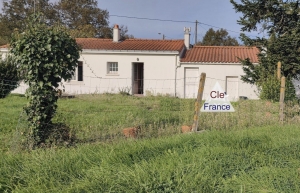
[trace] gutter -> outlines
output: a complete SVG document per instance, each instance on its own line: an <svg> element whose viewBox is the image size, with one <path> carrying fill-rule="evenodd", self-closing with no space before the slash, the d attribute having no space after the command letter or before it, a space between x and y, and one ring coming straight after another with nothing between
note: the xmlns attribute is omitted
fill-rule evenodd
<svg viewBox="0 0 300 193"><path fill-rule="evenodd" d="M174 96L177 97L177 88L176 90L177 84L177 67L178 69L177 62L177 57L175 54L175 85L174 92Z"/></svg>
<svg viewBox="0 0 300 193"><path fill-rule="evenodd" d="M224 63L226 62L222 63L223 62L218 63L202 62L180 62L182 66L183 65L241 65L241 63ZM254 63L252 64L256 65L259 63Z"/></svg>
<svg viewBox="0 0 300 193"><path fill-rule="evenodd" d="M172 55L180 53L177 51L161 51L145 50L146 51L140 50L105 50L87 49L83 49L82 52L82 54L143 54L160 55Z"/></svg>

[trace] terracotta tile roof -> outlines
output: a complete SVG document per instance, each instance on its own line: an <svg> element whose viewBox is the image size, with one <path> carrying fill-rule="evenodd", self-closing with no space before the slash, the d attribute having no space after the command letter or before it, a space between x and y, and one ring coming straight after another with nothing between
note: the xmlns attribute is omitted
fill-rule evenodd
<svg viewBox="0 0 300 193"><path fill-rule="evenodd" d="M184 45L184 41L182 40L160 40L138 39L127 39L123 41L119 42L113 42L112 39L87 38L76 38L76 42L80 45L81 45L82 49L108 50L129 50L150 51L180 51L183 49Z"/></svg>
<svg viewBox="0 0 300 193"><path fill-rule="evenodd" d="M0 46L0 48L8 48L8 45L7 44L5 45Z"/></svg>
<svg viewBox="0 0 300 193"><path fill-rule="evenodd" d="M254 63L258 63L258 59L257 55L259 52L258 48L254 47L240 46L196 46L191 49L187 51L185 55L181 60L181 62L196 62L217 63L240 63L239 58L243 59L250 58L250 61Z"/></svg>

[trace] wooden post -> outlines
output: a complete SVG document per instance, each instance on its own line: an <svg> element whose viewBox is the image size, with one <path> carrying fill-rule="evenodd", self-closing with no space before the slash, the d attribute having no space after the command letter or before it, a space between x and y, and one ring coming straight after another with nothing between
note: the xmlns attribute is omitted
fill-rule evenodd
<svg viewBox="0 0 300 193"><path fill-rule="evenodd" d="M277 67L277 77L279 81L281 77L281 62L278 62Z"/></svg>
<svg viewBox="0 0 300 193"><path fill-rule="evenodd" d="M283 77L285 76L281 77L281 81L280 96L280 109L279 113L280 119L280 121L283 125L284 117L284 105L285 89L285 77Z"/></svg>
<svg viewBox="0 0 300 193"><path fill-rule="evenodd" d="M204 86L205 85L206 73L201 73L201 77L200 78L198 92L197 99L195 103L195 107L194 116L193 120L192 131L196 132L198 127L199 118L200 112L200 107L203 96Z"/></svg>

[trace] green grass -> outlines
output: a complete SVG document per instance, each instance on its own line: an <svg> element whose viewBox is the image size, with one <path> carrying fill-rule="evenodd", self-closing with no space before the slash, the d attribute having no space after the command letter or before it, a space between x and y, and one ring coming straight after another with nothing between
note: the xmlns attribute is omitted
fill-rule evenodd
<svg viewBox="0 0 300 193"><path fill-rule="evenodd" d="M75 131L80 143L70 148L53 146L49 148L26 151L19 149L17 145L20 141L16 134L16 130L26 131L26 121L22 109L27 102L26 98L19 95L12 95L0 101L0 192L176 192L300 192L299 178L300 174L300 134L298 112L300 107L293 105L286 105L286 121L285 126L280 126L278 119L278 104L265 101L241 101L233 103L236 113L201 113L200 118L199 128L207 130L202 133L180 134L180 125L190 124L193 116L194 100L179 99L170 97L138 97L115 95L84 95L78 96L74 99L60 99L58 103L59 109L53 122L63 122ZM139 139L125 139L122 135L123 127L142 126L142 132Z"/></svg>
<svg viewBox="0 0 300 193"><path fill-rule="evenodd" d="M300 192L299 178L300 151L300 129L295 126L286 126L284 127L270 127L254 128L246 130L224 131L208 131L201 134L193 134L177 135L170 137L164 137L156 139L132 140L123 140L109 144L101 143L81 145L75 148L45 149L36 150L29 153L24 152L19 154L7 152L0 157L0 192L115 192Z"/></svg>

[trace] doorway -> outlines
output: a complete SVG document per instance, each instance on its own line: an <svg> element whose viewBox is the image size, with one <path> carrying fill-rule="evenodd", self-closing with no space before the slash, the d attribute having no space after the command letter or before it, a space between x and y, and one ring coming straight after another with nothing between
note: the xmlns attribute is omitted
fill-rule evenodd
<svg viewBox="0 0 300 193"><path fill-rule="evenodd" d="M133 63L133 94L144 94L144 63Z"/></svg>
<svg viewBox="0 0 300 193"><path fill-rule="evenodd" d="M184 97L187 98L197 98L198 91L199 73L199 68L190 68L188 67L184 68L184 70L185 75L184 76Z"/></svg>
<svg viewBox="0 0 300 193"><path fill-rule="evenodd" d="M238 76L226 76L226 94L227 94L230 101L234 101L238 100L238 83L239 81Z"/></svg>

